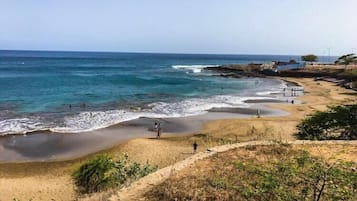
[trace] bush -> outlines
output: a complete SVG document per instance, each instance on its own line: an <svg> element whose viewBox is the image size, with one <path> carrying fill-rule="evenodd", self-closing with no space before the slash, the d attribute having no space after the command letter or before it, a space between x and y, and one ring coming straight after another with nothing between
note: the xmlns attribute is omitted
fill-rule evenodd
<svg viewBox="0 0 357 201"><path fill-rule="evenodd" d="M297 127L298 131L296 135L298 139L313 140L327 140L334 139L349 140L353 140L357 139L357 105L345 105L343 106L338 106L330 107L328 111L322 112L321 111L317 112L303 120Z"/></svg>
<svg viewBox="0 0 357 201"><path fill-rule="evenodd" d="M79 192L90 193L100 191L114 185L113 171L115 166L115 163L110 156L100 155L94 159L84 164L76 171L74 175L76 184L79 188Z"/></svg>
<svg viewBox="0 0 357 201"><path fill-rule="evenodd" d="M153 166L148 163L142 165L139 163L135 162L131 164L128 158L128 155L125 154L116 161L115 161L110 157L106 155L100 155L84 164L74 173L74 179L77 186L80 193L90 193L97 192L118 186L123 185L133 180L143 177L156 170L158 166Z"/></svg>
<svg viewBox="0 0 357 201"><path fill-rule="evenodd" d="M308 62L315 62L319 59L318 58L316 55L311 54L307 55L301 56L301 60Z"/></svg>

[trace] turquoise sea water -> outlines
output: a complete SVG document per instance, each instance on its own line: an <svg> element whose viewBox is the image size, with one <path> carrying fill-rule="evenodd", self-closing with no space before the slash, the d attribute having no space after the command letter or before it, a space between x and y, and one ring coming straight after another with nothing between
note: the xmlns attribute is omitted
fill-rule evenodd
<svg viewBox="0 0 357 201"><path fill-rule="evenodd" d="M267 62L274 60L300 59L296 56L235 55L201 55L179 54L113 53L77 52L4 51L0 51L0 135L24 133L39 130L50 130L58 132L78 132L102 128L119 122L144 116L151 117L174 117L200 114L213 107L227 107L246 106L242 101L253 96L259 96L259 92L280 90L282 84L275 80L252 78L232 79L215 76L201 70L205 66L236 63Z"/></svg>

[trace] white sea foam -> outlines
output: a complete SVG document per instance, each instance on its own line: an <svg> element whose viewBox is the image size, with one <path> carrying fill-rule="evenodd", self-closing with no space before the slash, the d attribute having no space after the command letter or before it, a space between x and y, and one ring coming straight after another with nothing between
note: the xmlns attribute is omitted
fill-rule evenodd
<svg viewBox="0 0 357 201"><path fill-rule="evenodd" d="M208 112L206 111L213 108L232 107L249 107L248 103L244 103L245 100L254 99L267 99L267 97L246 97L230 96L215 96L210 98L204 99L197 98L193 99L188 99L183 101L172 103L158 102L150 104L151 110L139 111L117 110L90 112L83 112L77 115L65 118L64 125L63 127L57 127L49 130L55 132L66 132L70 133L83 132L94 130L107 127L123 122L143 117L156 118L165 118L182 117L199 115Z"/></svg>
<svg viewBox="0 0 357 201"><path fill-rule="evenodd" d="M91 73L83 71L76 71L78 72L74 72L71 74L75 76L86 77L93 77L102 75L103 74L95 73Z"/></svg>
<svg viewBox="0 0 357 201"><path fill-rule="evenodd" d="M39 130L49 130L54 132L69 133L74 133L90 131L108 127L112 125L142 117L157 118L181 117L198 115L206 113L208 109L217 108L249 107L249 105L243 101L254 99L271 99L271 97L243 97L231 95L219 95L208 98L194 98L172 103L160 102L153 103L149 105L152 108L143 111L117 110L83 112L69 116L64 117L63 122L61 125L54 126L54 123L43 123L40 118L32 118L12 119L0 121L0 135L13 134L22 134Z"/></svg>
<svg viewBox="0 0 357 201"><path fill-rule="evenodd" d="M42 123L41 122L39 118L31 118L33 119L27 118L16 118L14 119L9 119L1 121L0 122L0 135L15 134L24 134L30 132L42 130L48 130L47 126Z"/></svg>
<svg viewBox="0 0 357 201"><path fill-rule="evenodd" d="M130 112L123 110L111 110L107 111L103 111L83 112L72 116L68 116L64 118L64 126L52 128L51 131L56 132L68 132L72 133L89 131L107 127L121 122L126 121L132 120L140 117L141 115L138 113Z"/></svg>
<svg viewBox="0 0 357 201"><path fill-rule="evenodd" d="M172 68L177 69L184 70L188 70L194 73L200 73L202 70L203 69L207 67L216 67L220 65L173 65Z"/></svg>
<svg viewBox="0 0 357 201"><path fill-rule="evenodd" d="M263 96L277 94L282 93L282 91L278 90L273 90L271 91L257 92L256 95Z"/></svg>

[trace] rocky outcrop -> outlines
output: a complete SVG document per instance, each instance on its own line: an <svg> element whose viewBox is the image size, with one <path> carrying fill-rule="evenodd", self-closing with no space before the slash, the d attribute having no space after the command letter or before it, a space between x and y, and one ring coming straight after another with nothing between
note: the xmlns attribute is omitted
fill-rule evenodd
<svg viewBox="0 0 357 201"><path fill-rule="evenodd" d="M219 76L226 77L238 78L245 77L264 77L269 76L284 77L307 78L319 78L328 81L332 79L338 85L346 88L353 89L357 91L356 85L357 81L357 75L345 74L343 69L331 69L327 68L321 69L294 69L278 71L274 71L270 69L265 69L262 64L231 64L227 65L223 65L215 67L208 67L203 70L214 72Z"/></svg>
<svg viewBox="0 0 357 201"><path fill-rule="evenodd" d="M220 76L225 77L241 78L242 77L263 77L267 76L265 75L260 72L261 70L261 64L231 64L227 65L223 65L215 67L206 67L204 70L213 72Z"/></svg>

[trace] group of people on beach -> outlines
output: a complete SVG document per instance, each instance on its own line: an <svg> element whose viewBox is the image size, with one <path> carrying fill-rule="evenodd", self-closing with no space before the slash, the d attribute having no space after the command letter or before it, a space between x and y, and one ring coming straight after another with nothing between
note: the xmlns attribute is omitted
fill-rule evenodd
<svg viewBox="0 0 357 201"><path fill-rule="evenodd" d="M160 122L155 122L154 125L155 130L157 133L157 134L156 138L160 138L162 133L162 129L161 124ZM196 141L193 143L193 153L197 153L198 145Z"/></svg>
<svg viewBox="0 0 357 201"><path fill-rule="evenodd" d="M297 92L299 90L295 88L291 88L291 96L297 96ZM286 95L287 88L285 88L283 89L284 95L285 97Z"/></svg>
<svg viewBox="0 0 357 201"><path fill-rule="evenodd" d="M291 88L291 95L292 97L297 96L297 91L299 90L295 88ZM283 89L284 95L285 97L286 95L287 88L285 88ZM294 104L295 102L293 98L291 101L287 100L287 102L291 102L291 104Z"/></svg>

